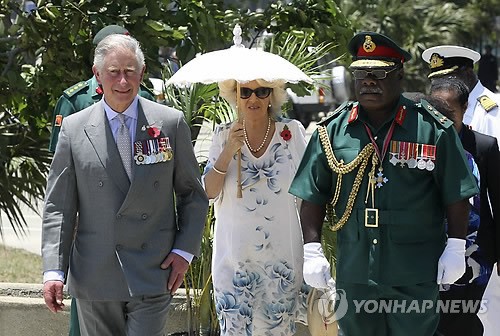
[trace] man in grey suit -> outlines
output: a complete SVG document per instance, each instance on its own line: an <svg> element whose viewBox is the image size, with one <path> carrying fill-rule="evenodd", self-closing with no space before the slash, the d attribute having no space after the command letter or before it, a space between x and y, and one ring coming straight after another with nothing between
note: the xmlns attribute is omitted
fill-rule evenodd
<svg viewBox="0 0 500 336"><path fill-rule="evenodd" d="M163 336L167 317L166 312L172 296L180 285L194 255L198 254L208 205L208 201L200 180L200 174L190 139L190 131L180 111L149 101L137 95L145 67L144 56L137 41L130 36L113 34L99 42L95 52L93 71L104 92L102 101L64 119L48 179L42 229L42 248L45 303L55 313L63 308L63 283L67 280L70 294L76 298L82 335L103 336L129 335ZM79 218L77 228L75 222L77 214Z"/></svg>

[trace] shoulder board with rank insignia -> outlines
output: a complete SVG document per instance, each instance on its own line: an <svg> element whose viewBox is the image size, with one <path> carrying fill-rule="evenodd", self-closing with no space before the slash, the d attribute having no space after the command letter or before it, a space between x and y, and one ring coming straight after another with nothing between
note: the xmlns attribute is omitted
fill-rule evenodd
<svg viewBox="0 0 500 336"><path fill-rule="evenodd" d="M75 94L83 89L88 87L89 84L85 81L82 81L70 87L63 91L63 94L68 98L72 97Z"/></svg>
<svg viewBox="0 0 500 336"><path fill-rule="evenodd" d="M421 106L425 110L433 117L437 120L437 122L445 128L447 128L453 125L453 122L436 109L428 102L426 100L422 99L421 100L419 104L418 102L417 105L420 104Z"/></svg>
<svg viewBox="0 0 500 336"><path fill-rule="evenodd" d="M486 95L483 95L479 97L478 96L477 100L486 111L489 112L499 105L496 104L496 102Z"/></svg>
<svg viewBox="0 0 500 336"><path fill-rule="evenodd" d="M353 101L346 101L336 109L335 110L328 113L326 117L324 117L316 124L321 125L326 125L332 120L338 116L340 115L340 113L351 108L354 103Z"/></svg>

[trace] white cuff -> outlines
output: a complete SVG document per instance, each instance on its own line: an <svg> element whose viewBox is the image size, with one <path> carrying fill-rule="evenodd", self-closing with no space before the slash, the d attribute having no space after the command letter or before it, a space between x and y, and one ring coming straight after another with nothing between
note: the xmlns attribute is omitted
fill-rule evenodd
<svg viewBox="0 0 500 336"><path fill-rule="evenodd" d="M191 264L192 260L194 257L194 255L187 252L183 251L179 249L172 249L171 253L172 252L177 254L186 260L190 264Z"/></svg>
<svg viewBox="0 0 500 336"><path fill-rule="evenodd" d="M45 271L43 274L43 283L47 282L48 281L59 281L64 282L65 278L65 273L59 270L48 270L50 271Z"/></svg>

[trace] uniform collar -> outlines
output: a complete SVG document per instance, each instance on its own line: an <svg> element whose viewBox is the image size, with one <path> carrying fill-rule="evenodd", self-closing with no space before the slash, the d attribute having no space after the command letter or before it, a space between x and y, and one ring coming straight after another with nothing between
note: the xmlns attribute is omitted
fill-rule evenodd
<svg viewBox="0 0 500 336"><path fill-rule="evenodd" d="M474 87L470 92L468 100L468 106L472 106L473 107L476 105L477 101L477 97L481 96L482 95L486 93L483 91L488 90L481 84L482 83L478 80L476 85Z"/></svg>
<svg viewBox="0 0 500 336"><path fill-rule="evenodd" d="M101 93L98 92L98 88L100 88L100 87L95 76L93 76L89 82L90 90L91 95L92 93L92 98L95 100L100 100L102 96L102 90L101 88Z"/></svg>
<svg viewBox="0 0 500 336"><path fill-rule="evenodd" d="M412 102L400 95L398 103L393 111L390 118L384 123L384 125L393 120L396 119L396 123L400 126L405 127L405 122L408 109L409 105L414 102ZM362 108L357 101L352 107L349 113L348 125L358 121L366 122L365 121L362 115L360 117L360 111ZM368 122L365 123L369 124Z"/></svg>

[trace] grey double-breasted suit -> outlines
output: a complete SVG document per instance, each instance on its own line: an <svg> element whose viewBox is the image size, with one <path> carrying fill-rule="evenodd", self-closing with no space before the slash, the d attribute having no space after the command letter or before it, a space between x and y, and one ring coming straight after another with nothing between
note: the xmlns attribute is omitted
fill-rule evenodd
<svg viewBox="0 0 500 336"><path fill-rule="evenodd" d="M139 97L136 141L153 139L142 126L154 125L161 130L160 137L168 137L174 154L170 161L139 165L133 163L133 178L129 183L101 101L64 119L48 179L43 219L42 244L43 270L59 270L68 274L69 290L74 297L87 300L126 300L131 296L164 294L168 292L167 285L169 270L161 270L160 265L169 252L174 248L198 255L208 205L208 201L200 180L200 174L191 143L190 131L181 112Z"/></svg>

